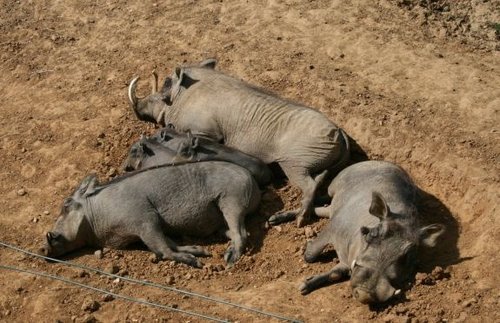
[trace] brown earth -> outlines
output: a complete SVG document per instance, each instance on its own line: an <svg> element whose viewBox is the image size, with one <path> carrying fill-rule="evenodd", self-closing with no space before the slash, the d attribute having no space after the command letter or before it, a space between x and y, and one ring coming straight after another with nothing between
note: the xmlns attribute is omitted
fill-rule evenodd
<svg viewBox="0 0 500 323"><path fill-rule="evenodd" d="M169 262L151 263L149 252L139 247L121 251L107 251L101 261L89 251L71 257L71 261L103 269L115 264L120 273L222 298L310 322L352 321L415 322L499 322L499 242L500 118L500 5L498 1L418 1L414 0L342 1L127 1L2 1L0 8L1 88L0 177L0 240L35 251L57 216L62 201L88 172L97 172L102 180L117 175L128 146L143 133L153 133L154 127L136 120L129 109L125 94L128 83L136 74L146 77L155 66L163 77L180 63L218 57L219 69L284 96L317 108L345 129L371 158L390 160L404 166L427 195L422 201L422 213L426 221L447 223L447 235L436 251L424 255L415 281L403 299L382 307L372 308L356 303L350 296L348 281L324 288L304 297L297 290L303 278L332 268L332 251L319 262L306 265L302 259L305 231L290 223L266 230L265 219L277 210L297 206L300 197L296 189L278 185L266 192L259 212L248 220L251 234L250 249L234 268L224 270L222 254L227 242L215 239L206 246L215 256L204 260L208 267L200 270ZM105 322L200 321L198 319L120 300L105 302L99 294L45 278L1 270L0 322L80 322L95 319ZM0 263L65 276L77 281L124 294L242 322L271 320L259 315L148 287L140 287L43 261L0 248ZM320 220L308 226L309 238L326 223ZM90 315L89 300L98 301L101 307ZM146 84L141 84L140 92L147 93Z"/></svg>

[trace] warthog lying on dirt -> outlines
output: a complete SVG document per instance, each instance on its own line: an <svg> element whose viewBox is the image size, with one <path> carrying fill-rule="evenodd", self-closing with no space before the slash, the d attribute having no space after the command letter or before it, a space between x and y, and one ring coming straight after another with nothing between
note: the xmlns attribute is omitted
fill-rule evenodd
<svg viewBox="0 0 500 323"><path fill-rule="evenodd" d="M168 163L173 163L181 161L189 161L193 162L214 160L231 162L248 170L254 177L260 186L264 186L270 183L272 175L267 165L258 159L243 153L237 150L218 143L210 139L193 136L190 132L184 133L180 133L171 128L164 128L152 137L144 137L136 143L132 145L127 158L124 163L125 170L135 170Z"/></svg>
<svg viewBox="0 0 500 323"><path fill-rule="evenodd" d="M347 135L324 115L313 109L283 99L215 70L215 60L206 60L197 66L177 67L171 78L167 78L161 91L156 93L156 85L153 86L153 93L145 98L137 98L135 93L138 77L131 81L128 92L130 102L135 113L139 119L159 123L164 125L171 123L179 131L191 130L195 134L211 138L259 159L267 164L277 162L283 170L291 182L301 188L303 195L301 208L297 211L279 213L269 219L272 224L290 220L296 217L299 226L303 225L304 221L313 211L312 203L317 187L329 169L340 168L349 160L349 145Z"/></svg>
<svg viewBox="0 0 500 323"><path fill-rule="evenodd" d="M305 261L313 262L328 244L334 245L340 262L329 272L308 278L301 287L302 294L306 294L320 287L346 278L351 275L351 285L354 298L363 303L376 303L383 302L400 293L403 283L408 280L414 268L417 250L421 246L434 247L437 239L444 231L444 225L436 224L420 227L415 201L417 189L405 171L392 163L380 161L368 161L355 164L343 170L332 182L328 190L333 199L330 206L316 209L318 216L330 217L330 221L317 238L308 244L305 253Z"/></svg>
<svg viewBox="0 0 500 323"><path fill-rule="evenodd" d="M260 200L260 192L255 181L249 173L241 167L230 163L214 161L210 162L190 163L173 166L162 166L124 175L102 185L98 184L95 176L88 176L64 203L61 213L52 231L46 234L46 245L39 251L46 256L57 257L84 246L121 248L135 241L141 240L158 258L174 260L196 267L201 267L201 263L195 256L210 255L203 249L196 246L178 246L167 236L178 235L207 236L222 229L232 241L224 256L227 264L233 264L242 254L247 236L244 221L246 215L256 210Z"/></svg>

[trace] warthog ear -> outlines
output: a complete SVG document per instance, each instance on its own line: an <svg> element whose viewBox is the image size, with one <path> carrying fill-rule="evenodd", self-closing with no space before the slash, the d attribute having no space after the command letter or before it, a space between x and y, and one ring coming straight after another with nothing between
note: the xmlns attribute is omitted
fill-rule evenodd
<svg viewBox="0 0 500 323"><path fill-rule="evenodd" d="M217 60L214 58L210 58L205 60L200 63L200 67L205 67L209 68L214 69L217 63Z"/></svg>
<svg viewBox="0 0 500 323"><path fill-rule="evenodd" d="M445 229L444 225L440 224L432 224L430 225L419 229L419 231L420 243L425 246L430 247L435 247L436 244L439 237L440 236L444 233Z"/></svg>
<svg viewBox="0 0 500 323"><path fill-rule="evenodd" d="M370 214L371 214L377 217L381 220L385 219L389 213L390 211L389 207L384 199L381 194L377 192L373 192L372 195L372 202L369 209Z"/></svg>
<svg viewBox="0 0 500 323"><path fill-rule="evenodd" d="M170 100L173 102L179 93L182 87L186 89L197 82L199 81L190 77L187 73L184 68L177 67L175 70L175 74L177 78L175 82L172 86L171 95Z"/></svg>
<svg viewBox="0 0 500 323"><path fill-rule="evenodd" d="M78 196L83 197L85 197L95 191L95 187L98 186L97 178L95 174L91 174L86 177L82 182L78 188L76 192Z"/></svg>

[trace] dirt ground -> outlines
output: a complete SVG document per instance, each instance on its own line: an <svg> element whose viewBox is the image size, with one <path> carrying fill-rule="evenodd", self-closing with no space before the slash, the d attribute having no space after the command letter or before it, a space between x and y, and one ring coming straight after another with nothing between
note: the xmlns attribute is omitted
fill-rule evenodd
<svg viewBox="0 0 500 323"><path fill-rule="evenodd" d="M350 134L370 158L390 160L405 167L425 193L420 209L425 222L442 222L449 228L438 249L422 254L418 275L403 298L385 306L369 308L351 299L348 281L321 289L303 297L297 287L305 277L331 269L334 252L328 252L319 263L305 264L302 258L303 246L326 222L319 220L300 230L292 223L268 229L264 220L278 210L296 207L301 197L296 189L286 185L276 185L265 192L259 213L249 218L250 246L246 254L232 269L225 269L222 257L227 241L214 239L205 243L214 256L204 259L205 269L194 269L168 262L151 263L149 252L140 247L119 251L107 251L100 260L89 250L70 257L71 261L107 270L114 266L119 273L217 297L310 322L356 321L407 322L500 322L499 266L500 96L500 2L483 0L450 0L222 1L130 1L118 0L96 1L1 1L0 10L0 165L0 240L34 251L44 241L44 233L52 227L63 200L88 172L96 172L102 181L117 175L128 147L143 133L153 133L154 126L136 120L128 105L126 91L129 81L138 74L146 80L154 67L162 78L180 64L216 56L223 71L320 110ZM201 319L117 300L105 301L99 294L48 279L2 270L0 274L0 322L160 322L197 322ZM0 264L47 272L120 293L239 322L274 321L264 316L148 287L141 287L44 261L0 248ZM149 85L143 80L138 91L146 95ZM90 301L97 301L101 308L91 313Z"/></svg>

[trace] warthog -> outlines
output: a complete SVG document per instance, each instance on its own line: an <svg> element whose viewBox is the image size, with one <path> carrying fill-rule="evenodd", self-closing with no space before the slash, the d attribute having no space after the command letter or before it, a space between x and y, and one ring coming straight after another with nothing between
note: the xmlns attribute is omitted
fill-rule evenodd
<svg viewBox="0 0 500 323"><path fill-rule="evenodd" d="M303 197L300 210L277 213L269 219L272 224L290 220L297 217L297 223L300 227L313 211L313 199L318 186L329 170L339 169L345 165L349 158L349 142L346 133L318 111L281 98L215 70L216 60L209 59L196 66L177 67L171 78L167 78L160 93L156 91L156 75L154 80L153 93L145 98L138 98L135 94L138 78L131 81L128 93L132 108L139 119L165 125L171 123L179 131L191 130L195 134L211 138L228 146L260 159L266 164L277 162L292 183L302 189Z"/></svg>
<svg viewBox="0 0 500 323"><path fill-rule="evenodd" d="M168 163L173 163L181 161L192 162L216 160L232 162L248 170L254 177L260 186L264 186L270 183L272 175L267 165L258 159L243 153L237 150L218 143L210 139L194 136L190 132L184 133L180 133L171 128L164 128L152 137L144 137L130 147L128 156L124 163L124 167L126 171L135 170Z"/></svg>
<svg viewBox="0 0 500 323"><path fill-rule="evenodd" d="M383 302L400 293L404 282L408 280L413 271L419 246L434 247L437 239L444 231L444 225L436 224L420 227L415 201L418 190L406 172L398 166L385 161L367 161L355 164L343 170L332 182L328 190L333 199L329 207L315 209L319 216L330 217L330 221L317 238L308 244L304 255L307 262L313 262L328 244L333 244L340 262L329 272L308 278L300 288L302 294L306 294L322 286L350 277L353 296L362 303L376 303Z"/></svg>
<svg viewBox="0 0 500 323"><path fill-rule="evenodd" d="M124 175L102 185L98 184L95 176L88 176L65 202L52 231L47 233L45 246L39 252L50 257L57 257L85 246L121 248L135 241L141 240L160 259L170 259L196 267L201 267L201 263L196 257L210 254L198 246L179 246L170 239L171 235L207 236L222 229L232 241L224 256L228 264L233 264L242 254L247 236L244 221L246 215L256 210L260 201L260 192L255 181L248 171L239 166L225 162L212 161L151 168Z"/></svg>

